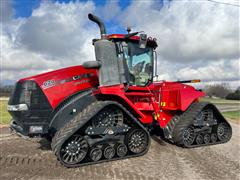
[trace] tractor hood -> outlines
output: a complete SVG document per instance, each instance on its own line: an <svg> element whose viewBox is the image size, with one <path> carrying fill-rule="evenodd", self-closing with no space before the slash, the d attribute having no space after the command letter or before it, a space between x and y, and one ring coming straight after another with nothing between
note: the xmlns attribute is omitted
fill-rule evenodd
<svg viewBox="0 0 240 180"><path fill-rule="evenodd" d="M53 109L57 107L57 105L65 99L74 94L81 91L92 88L98 85L97 70L93 69L86 69L81 66L74 66L57 70L37 75L21 79L17 83L15 90L9 102L11 104L21 104L20 100L21 96L16 94L21 94L19 89L31 90L32 87L37 85L38 87L43 93L48 100L50 104Z"/></svg>

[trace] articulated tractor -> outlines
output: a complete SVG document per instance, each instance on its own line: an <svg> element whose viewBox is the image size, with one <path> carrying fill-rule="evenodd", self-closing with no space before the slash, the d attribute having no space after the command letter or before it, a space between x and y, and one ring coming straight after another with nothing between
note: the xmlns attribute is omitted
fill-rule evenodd
<svg viewBox="0 0 240 180"><path fill-rule="evenodd" d="M95 15L89 13L88 18L100 27L100 39L93 39L92 43L95 49L96 60L85 62L81 65L61 69L26 78L20 79L17 83L8 104L8 110L12 117L11 130L22 136L47 138L51 143L52 150L62 164L67 167L74 167L127 158L141 156L148 152L150 145L151 136L161 135L161 138L168 142L184 148L189 148L219 144L228 142L232 135L232 130L230 125L214 105L210 103L200 101L201 97L205 96L204 92L196 89L188 84L199 80L169 82L152 80L156 77L157 68L156 49L158 45L155 38L147 37L147 35L139 32L129 32L125 34L106 34L105 24Z"/></svg>

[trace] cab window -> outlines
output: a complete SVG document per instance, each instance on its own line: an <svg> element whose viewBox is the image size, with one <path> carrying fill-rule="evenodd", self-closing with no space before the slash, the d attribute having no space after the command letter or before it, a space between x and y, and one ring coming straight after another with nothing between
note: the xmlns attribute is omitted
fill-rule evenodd
<svg viewBox="0 0 240 180"><path fill-rule="evenodd" d="M150 80L152 80L153 64L153 52L152 48L147 47L143 49L141 48L139 48L139 44L137 43L129 42L123 47L124 51L124 54L129 72L130 80L129 84L139 86L143 86L147 85Z"/></svg>

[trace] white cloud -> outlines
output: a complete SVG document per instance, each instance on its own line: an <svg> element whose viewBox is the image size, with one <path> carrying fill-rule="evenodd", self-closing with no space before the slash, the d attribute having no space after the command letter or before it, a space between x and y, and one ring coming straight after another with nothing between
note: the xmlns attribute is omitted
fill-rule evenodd
<svg viewBox="0 0 240 180"><path fill-rule="evenodd" d="M31 16L27 18L12 19L14 11L11 7L11 3L1 4L1 8L5 6L7 11L3 25L3 31L1 35L2 50L1 54L2 62L0 76L5 80L16 80L23 77L54 69L80 64L85 61L95 59L91 40L99 36L99 30L97 26L89 21L87 17L88 13L93 12L102 17L104 21L114 20L116 24L118 20L123 27L132 25L134 30L140 31L143 30L150 35L158 38L159 46L157 50L158 54L158 66L159 78L170 80L199 78L206 81L217 80L239 80L239 51L239 8L217 4L206 1L164 1L165 6L161 7L157 1L133 1L126 9L122 10L119 6L118 1L109 1L104 6L98 7L91 1L85 2L56 3L49 1L42 1L40 7L34 10Z"/></svg>
<svg viewBox="0 0 240 180"><path fill-rule="evenodd" d="M94 27L94 25L89 25L89 21L87 17L87 13L95 11L95 6L93 2L80 2L65 4L63 4L43 1L38 9L34 10L30 18L13 20L9 23L4 25L4 30L1 35L2 51L1 56L2 60L1 71L1 77L5 80L15 80L25 76L31 75L51 69L56 69L79 64L85 61L94 59L94 54L93 47L91 44L92 38L99 36L98 28ZM14 70L17 73L13 73Z"/></svg>
<svg viewBox="0 0 240 180"><path fill-rule="evenodd" d="M143 30L150 35L158 39L159 46L157 50L159 59L158 63L160 78L166 78L174 80L179 79L185 79L200 78L206 80L234 80L239 79L239 59L240 55L239 40L239 8L230 6L217 4L207 1L173 1L162 8L157 8L157 1L133 1L131 5L125 10L120 18L123 25L133 24L134 30ZM230 65L235 63L235 66Z"/></svg>
<svg viewBox="0 0 240 180"><path fill-rule="evenodd" d="M12 17L14 13L14 11L12 7L12 1L5 0L1 0L0 3L0 14L1 12L0 18L0 22L8 22Z"/></svg>
<svg viewBox="0 0 240 180"><path fill-rule="evenodd" d="M217 5L207 1L173 1L169 6L165 6L161 9L154 8L156 2L152 1L134 1L124 12L121 18L123 24L130 23L135 26L138 30L142 30L158 38L159 42L159 46L158 51L163 58L172 61L181 61L185 62L190 61L194 61L203 59L212 60L217 60L220 58L235 58L239 57L239 8L221 5Z"/></svg>

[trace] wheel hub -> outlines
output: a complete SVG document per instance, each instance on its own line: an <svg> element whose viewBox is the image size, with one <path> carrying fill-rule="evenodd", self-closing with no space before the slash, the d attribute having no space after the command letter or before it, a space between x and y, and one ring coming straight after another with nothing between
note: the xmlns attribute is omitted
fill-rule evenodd
<svg viewBox="0 0 240 180"><path fill-rule="evenodd" d="M93 124L92 122L93 127L109 127L113 126L122 125L123 123L123 114L121 110L117 109L109 108L110 109L106 109L99 113L97 117L93 119Z"/></svg>
<svg viewBox="0 0 240 180"><path fill-rule="evenodd" d="M136 129L132 131L127 135L128 140L127 138L127 144L129 148L130 151L134 153L141 153L145 151L147 149L148 145L148 136L144 130L140 129Z"/></svg>
<svg viewBox="0 0 240 180"><path fill-rule="evenodd" d="M80 150L80 144L76 142L71 141L73 142L69 143L68 144L66 148L68 151L69 149L69 153L78 153L78 150Z"/></svg>
<svg viewBox="0 0 240 180"><path fill-rule="evenodd" d="M126 145L122 144L119 144L117 147L117 155L120 157L122 157L126 155L127 153L127 149Z"/></svg>
<svg viewBox="0 0 240 180"><path fill-rule="evenodd" d="M183 131L183 141L184 145L188 145L187 146L192 144L194 142L195 136L194 128L191 126L187 128Z"/></svg>
<svg viewBox="0 0 240 180"><path fill-rule="evenodd" d="M86 155L88 150L88 146L87 142L83 137L79 136L73 136L68 142L66 145L63 145L61 150L60 157L63 162L69 164L76 164L83 160L84 159Z"/></svg>
<svg viewBox="0 0 240 180"><path fill-rule="evenodd" d="M221 141L228 140L231 135L231 130L229 126L229 125L224 122L223 122L219 124L217 128L217 136Z"/></svg>
<svg viewBox="0 0 240 180"><path fill-rule="evenodd" d="M102 155L102 150L100 148L97 147L93 148L90 152L90 158L94 161L96 162L97 161L101 159Z"/></svg>

